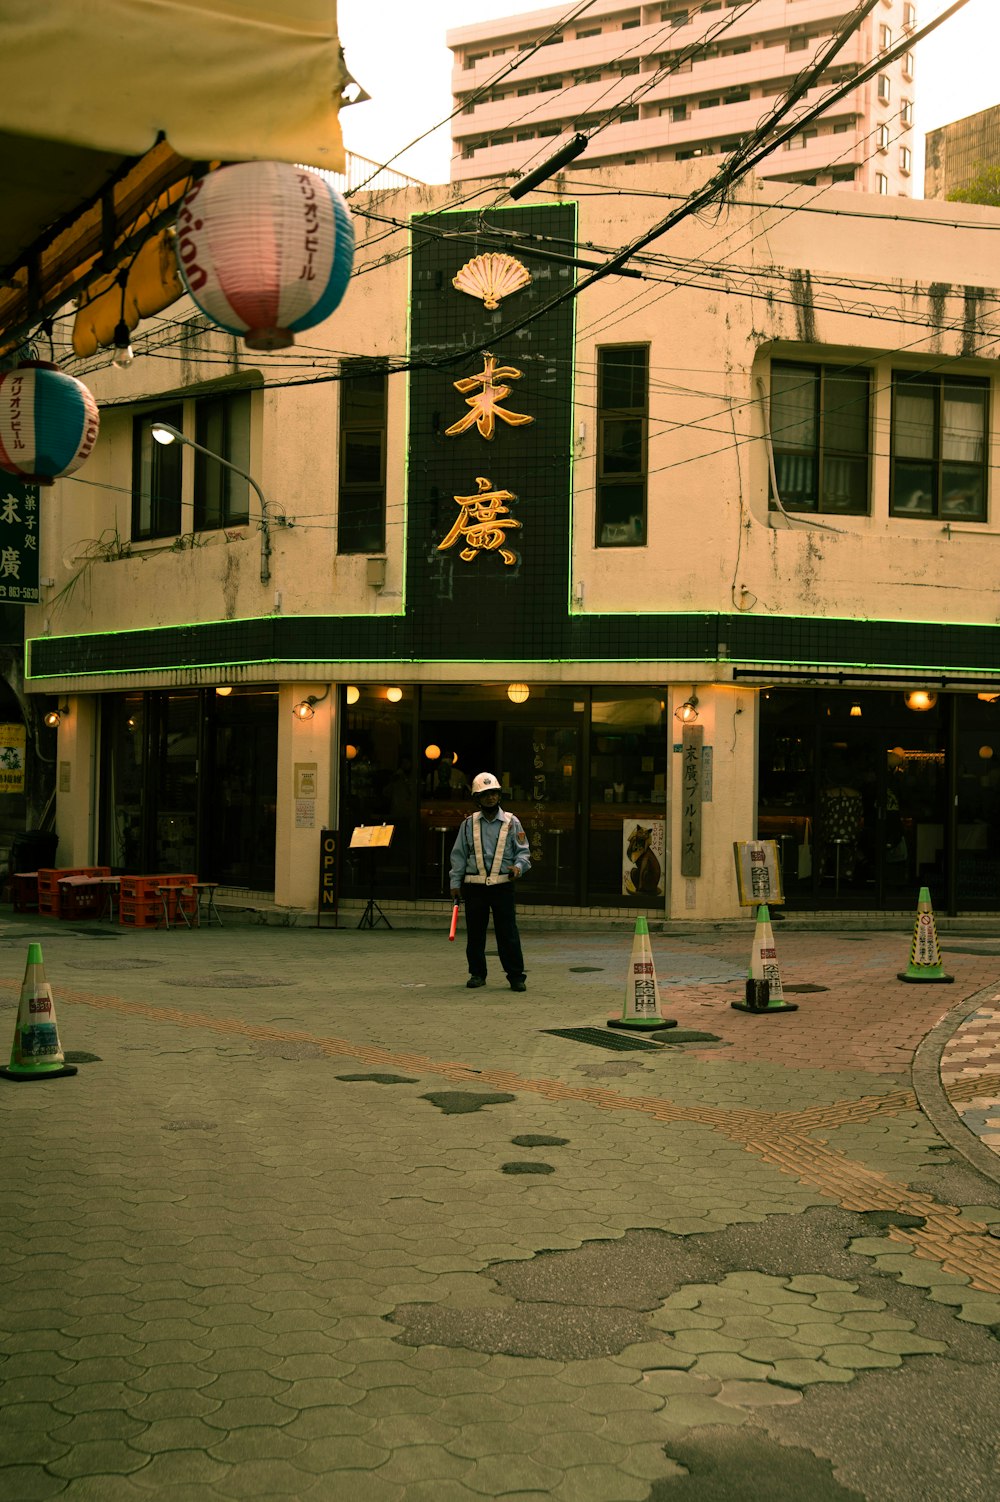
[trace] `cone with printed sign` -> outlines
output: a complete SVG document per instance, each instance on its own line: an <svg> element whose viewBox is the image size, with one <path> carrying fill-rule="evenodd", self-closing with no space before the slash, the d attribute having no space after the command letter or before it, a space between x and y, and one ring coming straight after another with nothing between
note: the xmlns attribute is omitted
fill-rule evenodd
<svg viewBox="0 0 1000 1502"><path fill-rule="evenodd" d="M746 989L746 1001L732 1001L731 1006L735 1009L756 1014L786 1012L798 1010L797 1004L787 1003L784 999L769 911L767 905L761 904L758 908L751 960Z"/></svg>
<svg viewBox="0 0 1000 1502"><path fill-rule="evenodd" d="M906 970L896 974L899 980L912 983L952 983L955 978L944 973L931 900L928 887L920 887L916 916L911 946L909 963Z"/></svg>
<svg viewBox="0 0 1000 1502"><path fill-rule="evenodd" d="M676 1020L663 1017L649 937L647 919L639 915L636 922L621 1018L608 1020L608 1026L617 1029L653 1031L677 1026Z"/></svg>
<svg viewBox="0 0 1000 1502"><path fill-rule="evenodd" d="M40 943L30 943L24 979L22 985L10 1063L7 1068L0 1068L0 1075L15 1082L56 1078L77 1074L77 1066L66 1064L59 1040L52 991L45 977Z"/></svg>

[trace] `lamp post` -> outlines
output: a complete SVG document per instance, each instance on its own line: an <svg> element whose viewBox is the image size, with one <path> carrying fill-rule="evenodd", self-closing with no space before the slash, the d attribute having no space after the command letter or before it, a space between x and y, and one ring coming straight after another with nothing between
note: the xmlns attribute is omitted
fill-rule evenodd
<svg viewBox="0 0 1000 1502"><path fill-rule="evenodd" d="M206 447L190 439L170 424L157 421L150 426L153 439L164 445L180 442L205 455L244 478L255 491L261 505L261 555L260 578L262 584L267 584L271 577L269 560L271 555L269 504L259 485L249 473Z"/></svg>

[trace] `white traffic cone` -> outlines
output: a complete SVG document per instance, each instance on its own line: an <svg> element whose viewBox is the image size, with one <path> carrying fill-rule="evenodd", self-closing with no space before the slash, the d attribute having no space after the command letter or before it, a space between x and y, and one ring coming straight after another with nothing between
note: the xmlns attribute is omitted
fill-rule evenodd
<svg viewBox="0 0 1000 1502"><path fill-rule="evenodd" d="M26 969L21 991L10 1062L8 1068L0 1068L0 1076L16 1082L60 1077L77 1074L77 1066L67 1064L59 1041L52 990L45 977L40 943L29 943Z"/></svg>
<svg viewBox="0 0 1000 1502"><path fill-rule="evenodd" d="M646 1030L663 1029L676 1026L676 1020L663 1017L649 937L647 919L640 915L636 920L632 950L626 982L623 1009L620 1019L609 1019L608 1026L613 1028Z"/></svg>
<svg viewBox="0 0 1000 1502"><path fill-rule="evenodd" d="M745 1001L731 1003L734 1009L758 1014L798 1010L797 1004L785 1003L768 907L762 903L758 908Z"/></svg>

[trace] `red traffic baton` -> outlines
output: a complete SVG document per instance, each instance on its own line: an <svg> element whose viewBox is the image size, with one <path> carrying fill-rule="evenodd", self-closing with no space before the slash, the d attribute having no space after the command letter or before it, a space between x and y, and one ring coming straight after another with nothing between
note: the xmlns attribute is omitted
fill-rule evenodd
<svg viewBox="0 0 1000 1502"><path fill-rule="evenodd" d="M453 907L451 922L449 933L449 941L454 942L456 935L460 904L456 902Z"/></svg>

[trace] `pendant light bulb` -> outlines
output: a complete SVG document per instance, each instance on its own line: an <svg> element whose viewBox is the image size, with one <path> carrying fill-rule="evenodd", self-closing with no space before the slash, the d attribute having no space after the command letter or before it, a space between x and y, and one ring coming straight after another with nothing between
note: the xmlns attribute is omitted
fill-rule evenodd
<svg viewBox="0 0 1000 1502"><path fill-rule="evenodd" d="M132 363L134 359L134 354L130 341L130 333L127 323L122 319L116 326L114 333L114 345L113 364L120 369L127 369Z"/></svg>

